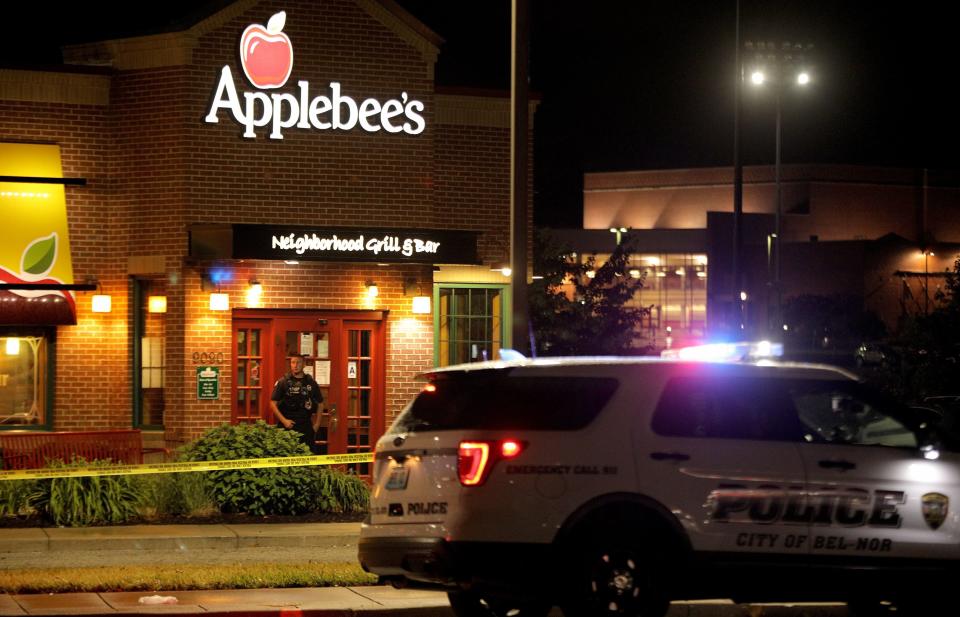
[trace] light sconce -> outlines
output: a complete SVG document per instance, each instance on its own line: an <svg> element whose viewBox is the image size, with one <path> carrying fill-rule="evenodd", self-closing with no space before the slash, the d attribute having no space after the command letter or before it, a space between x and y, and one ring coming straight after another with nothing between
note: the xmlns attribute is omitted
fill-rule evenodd
<svg viewBox="0 0 960 617"><path fill-rule="evenodd" d="M431 300L429 296L414 296L412 302L412 313L417 314L431 314Z"/></svg>
<svg viewBox="0 0 960 617"><path fill-rule="evenodd" d="M112 309L112 299L110 295L101 294L97 294L92 297L92 311L96 313L109 313Z"/></svg>
<svg viewBox="0 0 960 617"><path fill-rule="evenodd" d="M374 281L370 280L365 282L367 297L371 299L376 298L379 294L379 289L377 285Z"/></svg>
<svg viewBox="0 0 960 617"><path fill-rule="evenodd" d="M408 278L404 280L404 295L408 297L412 296L412 302L411 309L413 314L431 314L431 300L429 296L423 294L420 286L417 280L413 278Z"/></svg>
<svg viewBox="0 0 960 617"><path fill-rule="evenodd" d="M491 265L490 270L496 272L500 272L504 276L509 278L512 274L512 269L508 263L504 262L495 262Z"/></svg>
<svg viewBox="0 0 960 617"><path fill-rule="evenodd" d="M167 297L164 295L152 295L148 297L148 313L167 313Z"/></svg>
<svg viewBox="0 0 960 617"><path fill-rule="evenodd" d="M112 299L110 295L104 294L102 293L102 289L98 281L97 285L98 289L98 293L92 296L92 311L96 313L109 313L112 309Z"/></svg>
<svg viewBox="0 0 960 617"><path fill-rule="evenodd" d="M248 288L246 294L246 301L248 306L255 306L260 303L263 291L263 286L257 279L250 279Z"/></svg>
<svg viewBox="0 0 960 617"><path fill-rule="evenodd" d="M6 355L13 356L19 355L20 351L20 339L17 337L8 337L6 340Z"/></svg>
<svg viewBox="0 0 960 617"><path fill-rule="evenodd" d="M225 311L229 310L229 294L221 293L218 285L218 291L210 294L209 307L211 311Z"/></svg>

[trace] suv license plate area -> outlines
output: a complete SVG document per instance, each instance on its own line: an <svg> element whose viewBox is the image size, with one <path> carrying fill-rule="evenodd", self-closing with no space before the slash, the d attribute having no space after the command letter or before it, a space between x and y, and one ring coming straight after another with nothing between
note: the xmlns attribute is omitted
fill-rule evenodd
<svg viewBox="0 0 960 617"><path fill-rule="evenodd" d="M405 490L407 486L409 475L409 468L403 466L396 467L391 470L386 485L386 490Z"/></svg>

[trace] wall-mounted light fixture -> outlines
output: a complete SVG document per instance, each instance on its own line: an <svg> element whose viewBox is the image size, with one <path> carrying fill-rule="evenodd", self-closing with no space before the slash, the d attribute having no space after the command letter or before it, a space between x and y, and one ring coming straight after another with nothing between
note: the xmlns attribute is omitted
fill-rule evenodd
<svg viewBox="0 0 960 617"><path fill-rule="evenodd" d="M220 292L220 289L218 285L217 292L210 293L209 306L210 310L215 311L225 311L229 310L229 294Z"/></svg>
<svg viewBox="0 0 960 617"><path fill-rule="evenodd" d="M109 313L112 309L112 299L110 295L101 294L97 294L92 297L92 311L96 313Z"/></svg>
<svg viewBox="0 0 960 617"><path fill-rule="evenodd" d="M148 298L148 313L167 313L167 297L164 295L150 295Z"/></svg>
<svg viewBox="0 0 960 617"><path fill-rule="evenodd" d="M110 295L102 293L102 289L99 282L97 283L98 293L92 296L92 311L98 313L109 313L112 309L112 300Z"/></svg>
<svg viewBox="0 0 960 617"><path fill-rule="evenodd" d="M256 279L250 279L246 294L246 302L248 307L256 306L260 303L263 291L263 285Z"/></svg>
<svg viewBox="0 0 960 617"><path fill-rule="evenodd" d="M412 296L411 312L415 314L431 314L431 300L429 296L424 294L417 280L413 278L409 278L404 280L404 295L409 297Z"/></svg>
<svg viewBox="0 0 960 617"><path fill-rule="evenodd" d="M368 280L365 284L367 297L371 299L376 298L379 294L379 289L376 283L372 280Z"/></svg>
<svg viewBox="0 0 960 617"><path fill-rule="evenodd" d="M17 337L8 337L6 340L6 355L15 356L19 355L20 351L20 339Z"/></svg>

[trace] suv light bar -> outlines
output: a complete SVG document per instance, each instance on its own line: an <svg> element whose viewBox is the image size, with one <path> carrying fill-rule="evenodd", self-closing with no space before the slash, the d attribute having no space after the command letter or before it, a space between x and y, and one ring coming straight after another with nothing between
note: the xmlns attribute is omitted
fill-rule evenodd
<svg viewBox="0 0 960 617"><path fill-rule="evenodd" d="M766 341L758 342L718 343L674 349L663 350L660 357L684 360L712 362L761 360L779 357L783 355L783 344Z"/></svg>

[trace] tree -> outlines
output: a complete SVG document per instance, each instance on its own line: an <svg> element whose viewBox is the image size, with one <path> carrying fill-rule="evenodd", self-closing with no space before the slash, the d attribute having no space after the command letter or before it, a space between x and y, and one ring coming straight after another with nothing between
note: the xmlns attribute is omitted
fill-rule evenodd
<svg viewBox="0 0 960 617"><path fill-rule="evenodd" d="M628 232L606 262L598 266L595 254L581 264L570 250L565 250L549 232L540 231L535 238L534 271L543 276L529 285L530 324L534 335L537 355L619 355L637 353L638 327L649 310L628 304L642 287L644 278L633 278L629 273L629 260L632 241ZM596 274L591 278L586 275L591 270Z"/></svg>

